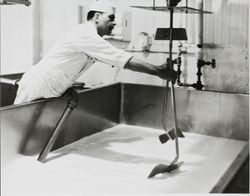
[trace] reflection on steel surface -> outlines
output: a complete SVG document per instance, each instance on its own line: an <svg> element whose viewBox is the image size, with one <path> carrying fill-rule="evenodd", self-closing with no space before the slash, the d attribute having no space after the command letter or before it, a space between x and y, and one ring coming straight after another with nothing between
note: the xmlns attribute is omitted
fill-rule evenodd
<svg viewBox="0 0 250 196"><path fill-rule="evenodd" d="M176 103L178 118L178 124L180 129L185 132L191 132L220 137L232 138L233 139L248 140L249 120L249 96L247 95L236 94L193 90L188 89L176 88ZM126 84L124 87L124 96L123 117L120 121L126 124L138 125L155 128L161 128L162 114L162 103L164 92L163 87L152 86L131 84ZM171 112L167 111L166 117L167 119L168 129L173 128ZM171 109L170 100L172 99L169 98L168 106L169 110Z"/></svg>
<svg viewBox="0 0 250 196"><path fill-rule="evenodd" d="M33 102L31 103L1 108L1 141L2 163L6 164L17 158L20 154L29 155L35 155L40 152L46 141L47 141L67 104L67 100L65 96L62 97ZM119 122L120 96L120 85L112 85L105 88L101 88L93 90L79 91L79 105L73 112L65 124L52 150L59 148L88 135L98 132L113 126Z"/></svg>

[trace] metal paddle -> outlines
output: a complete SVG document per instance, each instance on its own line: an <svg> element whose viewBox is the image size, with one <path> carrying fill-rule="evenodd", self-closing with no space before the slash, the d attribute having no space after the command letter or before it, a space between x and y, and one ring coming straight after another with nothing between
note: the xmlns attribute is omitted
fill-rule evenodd
<svg viewBox="0 0 250 196"><path fill-rule="evenodd" d="M149 174L148 178L151 178L158 174L167 172L171 173L180 167L184 162L181 162L177 163L177 162L179 158L179 151L178 132L180 136L181 131L177 128L177 119L176 106L175 99L174 82L171 82L171 97L172 107L174 115L174 129L174 134L170 134L171 132L167 130L166 123L166 114L167 108L168 92L169 82L167 79L164 100L163 119L162 123L164 128L166 132L164 135L159 137L162 142L162 143L166 140L170 139L170 138L175 140L175 157L173 161L172 161L170 165L160 164L154 167L150 174ZM173 68L172 53L172 41L173 18L173 7L168 7L169 8L170 12L170 30L169 51L169 58L167 62L169 67ZM167 7L168 5L168 0L166 0L167 4ZM163 136L166 136L164 137L169 139L164 139Z"/></svg>
<svg viewBox="0 0 250 196"><path fill-rule="evenodd" d="M167 172L170 173L179 168L184 162L181 162L177 163L177 162L179 158L179 146L177 128L177 115L176 110L175 95L174 86L172 82L171 84L171 97L173 110L174 116L174 131L175 149L175 157L174 159L170 165L160 164L159 164L153 168L153 169L148 177L149 178L151 178L158 174ZM167 133L166 134L171 138L170 134L168 132L170 131L167 131L165 123L164 124L164 129L165 129ZM168 86L167 84L166 88L168 88ZM165 101L167 99L166 97ZM163 110L166 111L166 109ZM168 85L168 81L167 83ZM164 119L166 119L165 117Z"/></svg>

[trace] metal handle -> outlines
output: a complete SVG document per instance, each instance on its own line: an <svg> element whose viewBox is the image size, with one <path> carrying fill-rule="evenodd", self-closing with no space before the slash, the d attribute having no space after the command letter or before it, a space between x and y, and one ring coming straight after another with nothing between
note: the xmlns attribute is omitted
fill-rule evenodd
<svg viewBox="0 0 250 196"><path fill-rule="evenodd" d="M61 131L62 127L64 123L70 115L74 107L72 106L68 106L62 115L59 121L56 126L56 127L49 139L47 143L41 152L37 160L41 162L44 162L47 156L54 144L58 136Z"/></svg>
<svg viewBox="0 0 250 196"><path fill-rule="evenodd" d="M4 78L0 78L0 81L1 83L10 84L14 86L18 86L19 80L20 79L12 79Z"/></svg>
<svg viewBox="0 0 250 196"><path fill-rule="evenodd" d="M69 96L70 96L70 101L69 99L68 104L62 115L59 120L53 132L50 137L45 146L42 150L37 160L41 162L44 162L48 154L51 150L56 140L60 133L65 122L70 115L73 109L77 107L78 97L77 92L74 90L70 88L64 93Z"/></svg>
<svg viewBox="0 0 250 196"><path fill-rule="evenodd" d="M166 120L167 106L168 98L168 94L169 82L167 79L166 84L164 95L163 111L162 126L165 130L167 132Z"/></svg>

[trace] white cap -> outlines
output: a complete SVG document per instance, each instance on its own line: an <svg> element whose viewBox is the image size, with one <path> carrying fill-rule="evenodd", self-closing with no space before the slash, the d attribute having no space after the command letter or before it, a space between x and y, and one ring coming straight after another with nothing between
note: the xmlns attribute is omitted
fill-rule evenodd
<svg viewBox="0 0 250 196"><path fill-rule="evenodd" d="M97 0L99 1L94 1L91 5L89 9L89 11L97 11L106 13L112 15L110 14L115 14L115 7L111 5L112 4L108 1L106 0Z"/></svg>

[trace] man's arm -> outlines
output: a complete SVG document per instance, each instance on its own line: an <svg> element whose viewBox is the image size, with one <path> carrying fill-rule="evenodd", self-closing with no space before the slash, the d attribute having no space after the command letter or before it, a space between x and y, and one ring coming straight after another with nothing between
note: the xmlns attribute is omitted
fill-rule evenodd
<svg viewBox="0 0 250 196"><path fill-rule="evenodd" d="M161 65L157 66L146 62L142 61L135 57L132 57L127 63L124 67L126 69L130 69L130 70L144 73L152 75L158 76L163 79L168 80L175 81L177 77L177 72L172 69L168 68L166 64Z"/></svg>

